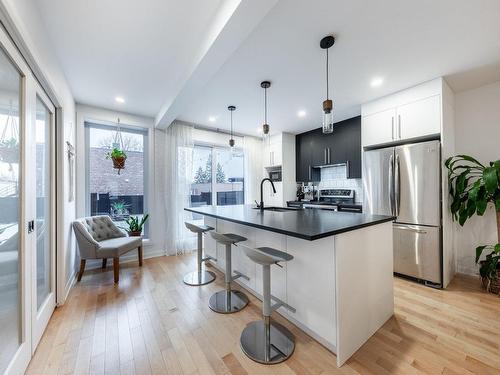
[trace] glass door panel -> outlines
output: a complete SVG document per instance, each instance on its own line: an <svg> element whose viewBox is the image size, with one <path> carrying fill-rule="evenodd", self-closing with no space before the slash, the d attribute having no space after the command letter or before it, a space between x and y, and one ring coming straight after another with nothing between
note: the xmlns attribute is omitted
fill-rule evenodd
<svg viewBox="0 0 500 375"><path fill-rule="evenodd" d="M220 206L227 205L235 205L244 204L244 156L242 150L236 150L217 148L215 150L215 182L216 204Z"/></svg>
<svg viewBox="0 0 500 375"><path fill-rule="evenodd" d="M36 290L37 310L39 310L42 304L46 299L51 291L51 279L52 265L51 242L51 164L50 139L51 129L51 114L46 106L41 99L37 96L36 107L35 141L36 173L36 220L35 224L36 232Z"/></svg>
<svg viewBox="0 0 500 375"><path fill-rule="evenodd" d="M20 162L21 158L20 149L21 140L20 121L20 97L22 77L4 52L0 48L0 190L0 373L4 373L22 343L21 272L21 246L19 230L20 226Z"/></svg>

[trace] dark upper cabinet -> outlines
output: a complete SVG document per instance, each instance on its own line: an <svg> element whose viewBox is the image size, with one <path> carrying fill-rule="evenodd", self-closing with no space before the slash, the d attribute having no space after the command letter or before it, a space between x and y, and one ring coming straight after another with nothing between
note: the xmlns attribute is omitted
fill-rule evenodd
<svg viewBox="0 0 500 375"><path fill-rule="evenodd" d="M335 124L333 133L329 134L323 134L321 128L316 129L296 136L296 178L298 182L320 181L320 167L337 164L347 164L347 178L361 178L361 117L359 116L342 121Z"/></svg>
<svg viewBox="0 0 500 375"><path fill-rule="evenodd" d="M296 181L303 182L314 182L320 180L320 172L318 168L313 168L314 163L313 160L313 154L315 137L311 132L307 132L300 135L296 136Z"/></svg>

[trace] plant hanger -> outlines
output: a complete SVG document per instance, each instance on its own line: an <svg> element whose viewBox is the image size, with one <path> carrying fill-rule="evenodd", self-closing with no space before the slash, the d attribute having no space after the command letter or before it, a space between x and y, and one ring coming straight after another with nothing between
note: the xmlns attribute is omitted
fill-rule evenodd
<svg viewBox="0 0 500 375"><path fill-rule="evenodd" d="M124 145L122 135L120 124L120 118L117 118L117 129L115 135L114 141L112 145L112 148L123 150Z"/></svg>

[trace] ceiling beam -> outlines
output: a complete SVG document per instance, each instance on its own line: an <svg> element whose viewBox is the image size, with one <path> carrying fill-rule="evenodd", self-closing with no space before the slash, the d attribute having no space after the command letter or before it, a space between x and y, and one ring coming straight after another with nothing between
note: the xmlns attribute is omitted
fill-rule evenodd
<svg viewBox="0 0 500 375"><path fill-rule="evenodd" d="M194 95L199 92L240 45L279 0L233 0L235 1L224 2L217 15L210 29L205 36L205 41L198 57L194 62L191 71L178 94L174 99L163 104L162 108L155 118L155 126L162 129L167 128L184 110L188 108Z"/></svg>

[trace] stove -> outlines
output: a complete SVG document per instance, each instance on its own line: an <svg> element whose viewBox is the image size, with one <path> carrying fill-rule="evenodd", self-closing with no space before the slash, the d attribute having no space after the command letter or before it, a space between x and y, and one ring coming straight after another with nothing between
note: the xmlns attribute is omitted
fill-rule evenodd
<svg viewBox="0 0 500 375"><path fill-rule="evenodd" d="M319 192L319 196L318 203L323 204L330 204L334 205L343 204L354 204L355 196L355 191L351 189L321 189Z"/></svg>

